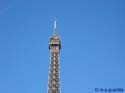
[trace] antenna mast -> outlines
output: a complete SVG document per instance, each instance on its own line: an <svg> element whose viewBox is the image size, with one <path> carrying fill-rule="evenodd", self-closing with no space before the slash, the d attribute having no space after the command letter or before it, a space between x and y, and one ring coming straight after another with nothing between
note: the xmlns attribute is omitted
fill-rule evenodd
<svg viewBox="0 0 125 93"><path fill-rule="evenodd" d="M56 35L56 19L55 17L54 24L54 35Z"/></svg>

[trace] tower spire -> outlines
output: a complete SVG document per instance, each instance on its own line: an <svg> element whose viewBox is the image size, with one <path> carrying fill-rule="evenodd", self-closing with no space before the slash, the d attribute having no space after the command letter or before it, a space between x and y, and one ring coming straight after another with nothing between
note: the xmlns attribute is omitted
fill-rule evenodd
<svg viewBox="0 0 125 93"><path fill-rule="evenodd" d="M56 35L56 19L55 17L54 24L54 35Z"/></svg>

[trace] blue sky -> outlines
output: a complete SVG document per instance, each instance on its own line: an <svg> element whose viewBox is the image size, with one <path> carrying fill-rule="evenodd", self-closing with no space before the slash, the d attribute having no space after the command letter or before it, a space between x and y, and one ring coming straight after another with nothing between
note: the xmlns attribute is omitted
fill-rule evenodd
<svg viewBox="0 0 125 93"><path fill-rule="evenodd" d="M54 16L57 20L57 32L61 38L62 48L60 52L61 88L61 93L95 93L94 88L125 88L125 32L125 0L0 0L0 93L47 93L48 74L49 62L49 54L48 43L49 39L53 32L53 26Z"/></svg>

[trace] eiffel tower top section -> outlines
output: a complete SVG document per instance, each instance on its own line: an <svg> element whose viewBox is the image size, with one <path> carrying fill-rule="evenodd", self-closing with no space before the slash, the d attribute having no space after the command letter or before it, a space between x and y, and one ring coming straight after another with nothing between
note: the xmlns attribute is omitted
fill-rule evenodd
<svg viewBox="0 0 125 93"><path fill-rule="evenodd" d="M54 31L53 35L50 39L49 44L49 49L53 49L51 48L55 47L59 49L61 49L61 45L60 38L56 33L56 19L54 22Z"/></svg>
<svg viewBox="0 0 125 93"><path fill-rule="evenodd" d="M59 58L59 54L61 47L60 39L58 35L57 37L56 30L56 21L54 21L54 32L52 36L49 41L50 56L50 64L49 73L48 88L48 93L60 93L60 73Z"/></svg>

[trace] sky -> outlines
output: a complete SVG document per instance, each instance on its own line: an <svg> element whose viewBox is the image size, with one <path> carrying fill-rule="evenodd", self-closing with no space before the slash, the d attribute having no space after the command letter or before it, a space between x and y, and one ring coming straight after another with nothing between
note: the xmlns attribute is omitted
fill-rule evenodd
<svg viewBox="0 0 125 93"><path fill-rule="evenodd" d="M125 0L0 0L0 93L47 93L49 66L50 57L48 46L49 39L53 33L53 27L54 19L56 16L57 24L57 33L61 39L61 43L62 47L60 51L60 75L61 93L97 93L94 88L125 88Z"/></svg>

